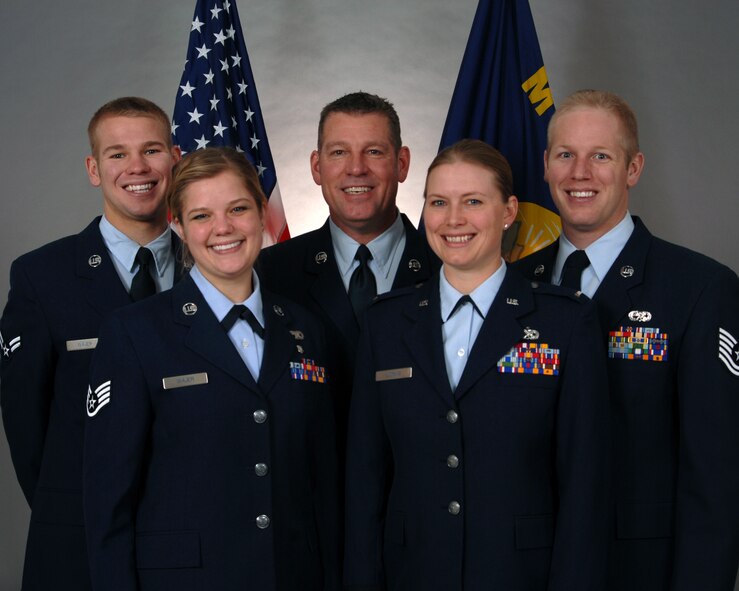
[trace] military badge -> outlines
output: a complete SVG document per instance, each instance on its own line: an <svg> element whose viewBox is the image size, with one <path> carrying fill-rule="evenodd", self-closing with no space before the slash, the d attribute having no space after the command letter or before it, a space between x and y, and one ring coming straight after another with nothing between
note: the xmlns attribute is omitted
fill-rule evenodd
<svg viewBox="0 0 739 591"><path fill-rule="evenodd" d="M88 386L87 400L86 402L87 412L88 416L93 417L99 412L101 408L110 402L111 390L111 381L106 381L98 386L93 392L90 386Z"/></svg>
<svg viewBox="0 0 739 591"><path fill-rule="evenodd" d="M719 339L718 354L719 358L733 375L739 376L739 344L733 335L723 328L719 328Z"/></svg>
<svg viewBox="0 0 739 591"><path fill-rule="evenodd" d="M1 332L0 334L0 348L4 357L9 358L11 353L15 352L21 345L21 337L19 336L13 338L6 343Z"/></svg>

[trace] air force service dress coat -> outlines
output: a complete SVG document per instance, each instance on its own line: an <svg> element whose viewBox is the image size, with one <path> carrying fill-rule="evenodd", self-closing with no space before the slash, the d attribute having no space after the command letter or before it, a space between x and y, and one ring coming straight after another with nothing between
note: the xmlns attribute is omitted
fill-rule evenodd
<svg viewBox="0 0 739 591"><path fill-rule="evenodd" d="M452 392L446 372L443 350L438 277L422 286L381 296L368 310L359 349L350 415L347 469L345 589L402 591L577 590L602 589L605 571L608 410L606 371L596 314L591 303L552 286L531 284L509 269L477 337L456 391ZM540 373L502 373L535 360Z"/></svg>
<svg viewBox="0 0 739 591"><path fill-rule="evenodd" d="M296 301L316 314L323 322L326 328L332 359L336 361L336 377L334 382L340 442L343 441L359 334L359 326L336 264L328 219L321 228L296 237L263 250L258 260L259 277L263 279L265 288ZM406 234L405 248L393 282L393 289L410 286L428 280L441 263L428 246L424 237L411 223L405 215L401 214Z"/></svg>
<svg viewBox="0 0 739 591"><path fill-rule="evenodd" d="M190 277L186 278L171 290L117 312L103 327L92 365L84 459L85 512L93 587L96 591L321 590L339 587L336 459L333 416L323 330L315 318L298 305L262 290L265 325L265 350L257 383Z"/></svg>
<svg viewBox="0 0 739 591"><path fill-rule="evenodd" d="M733 271L702 255L653 237L637 217L634 231L594 295L609 351L608 366L611 389L613 498L608 589L622 591L641 589L652 591L705 589L732 591L739 563L739 281ZM559 242L518 262L518 269L535 280L550 281ZM629 349L628 336L643 343L642 356Z"/></svg>
<svg viewBox="0 0 739 591"><path fill-rule="evenodd" d="M18 480L31 509L31 515L23 578L23 590L82 590L90 588L82 505L82 464L85 406L90 360L97 341L101 320L112 310L132 302L119 278L100 233L98 217L79 234L58 240L20 257L12 265L10 273L10 292L0 325L2 353L0 391L4 426ZM173 233L173 249L177 252L180 242ZM175 282L181 273L179 267L175 273Z"/></svg>

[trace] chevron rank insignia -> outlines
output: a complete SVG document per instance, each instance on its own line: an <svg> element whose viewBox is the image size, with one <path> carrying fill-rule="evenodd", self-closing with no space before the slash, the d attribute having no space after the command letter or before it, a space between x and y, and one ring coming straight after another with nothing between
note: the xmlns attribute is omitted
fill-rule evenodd
<svg viewBox="0 0 739 591"><path fill-rule="evenodd" d="M295 380L316 382L321 383L325 383L327 378L325 368L317 365L311 360L303 358L300 362L290 362L290 372L291 378Z"/></svg>
<svg viewBox="0 0 739 591"><path fill-rule="evenodd" d="M497 368L499 373L533 374L555 376L559 375L560 359L560 349L551 347L545 343L522 342L513 346L497 363Z"/></svg>
<svg viewBox="0 0 739 591"><path fill-rule="evenodd" d="M669 342L668 335L658 328L622 326L616 330L609 332L608 347L608 357L615 359L638 360L664 362L668 360L668 346Z"/></svg>
<svg viewBox="0 0 739 591"><path fill-rule="evenodd" d="M739 344L733 335L723 328L719 328L719 336L718 357L733 375L739 376Z"/></svg>
<svg viewBox="0 0 739 591"><path fill-rule="evenodd" d="M100 385L93 391L89 385L88 388L87 399L86 404L88 416L93 417L100 411L100 409L110 402L111 390L111 381L106 381Z"/></svg>
<svg viewBox="0 0 739 591"><path fill-rule="evenodd" d="M8 358L12 355L10 354L14 352L21 346L21 337L19 336L13 338L6 343L2 333L0 333L0 350L2 350L3 357Z"/></svg>

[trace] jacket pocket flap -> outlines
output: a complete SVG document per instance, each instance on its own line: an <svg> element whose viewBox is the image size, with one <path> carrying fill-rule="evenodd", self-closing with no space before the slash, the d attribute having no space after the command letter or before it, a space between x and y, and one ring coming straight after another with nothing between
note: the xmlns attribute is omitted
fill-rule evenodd
<svg viewBox="0 0 739 591"><path fill-rule="evenodd" d="M142 569L161 569L196 568L201 566L200 540L198 532L182 531L178 532L150 532L136 533L136 550L137 568Z"/></svg>
<svg viewBox="0 0 739 591"><path fill-rule="evenodd" d="M515 519L515 539L516 549L528 549L550 547L553 545L554 533L554 519L552 514L546 515L524 516L517 516Z"/></svg>

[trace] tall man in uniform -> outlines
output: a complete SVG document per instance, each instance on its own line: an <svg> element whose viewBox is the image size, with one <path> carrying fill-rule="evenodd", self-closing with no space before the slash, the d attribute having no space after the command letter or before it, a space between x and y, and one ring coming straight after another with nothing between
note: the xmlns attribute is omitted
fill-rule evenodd
<svg viewBox="0 0 739 591"><path fill-rule="evenodd" d="M518 268L534 280L549 281L583 291L597 302L608 347L612 421L613 504L609 567L609 591L732 590L739 561L739 280L732 270L704 256L652 236L642 221L628 212L629 190L638 183L645 157L639 151L637 125L633 111L620 97L608 92L587 90L574 93L559 107L549 125L544 174L562 219L562 234L555 244L518 262Z"/></svg>
<svg viewBox="0 0 739 591"><path fill-rule="evenodd" d="M82 456L88 369L102 318L112 310L172 286L182 271L177 259L179 240L169 229L164 198L175 162L180 158L180 150L172 145L168 117L158 106L143 98L125 97L104 104L91 119L88 129L91 151L85 162L90 182L103 191L103 213L79 234L58 240L19 257L11 266L9 298L0 323L2 351L0 390L3 420L17 477L32 511L23 576L23 591L90 589L82 505Z"/></svg>
<svg viewBox="0 0 739 591"><path fill-rule="evenodd" d="M343 444L359 329L358 318L376 294L425 281L440 264L423 237L396 207L398 184L406 179L410 163L410 150L402 145L399 118L392 104L380 97L363 92L354 92L325 105L320 115L317 148L310 156L312 178L320 186L329 210L329 218L322 227L264 250L259 258L259 274L266 288L295 300L317 313L323 319L332 349L335 390L338 394L337 407L339 441Z"/></svg>

